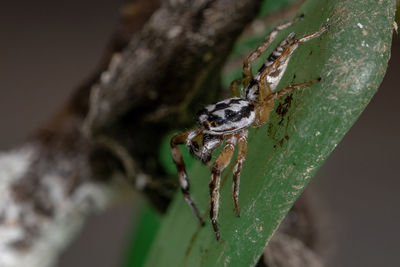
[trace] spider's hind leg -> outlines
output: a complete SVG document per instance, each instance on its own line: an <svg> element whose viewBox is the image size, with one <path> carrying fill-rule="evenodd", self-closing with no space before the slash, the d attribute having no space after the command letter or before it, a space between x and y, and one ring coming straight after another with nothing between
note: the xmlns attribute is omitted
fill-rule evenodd
<svg viewBox="0 0 400 267"><path fill-rule="evenodd" d="M262 70L261 73L257 73L259 80L259 96L258 100L261 102L263 101L263 97L268 97L272 94L270 93L275 91L288 65L290 59L295 50L297 49L300 43L306 42L314 38L318 37L329 29L330 25L326 24L317 31L310 34L304 36L298 39L288 42L281 54L274 62L271 66ZM289 91L289 88L285 89ZM290 36L289 34L287 41Z"/></svg>
<svg viewBox="0 0 400 267"><path fill-rule="evenodd" d="M243 78L243 82L245 89L249 84L252 79L253 79L252 68L252 63L258 58L265 52L281 30L285 29L291 26L297 22L305 16L304 15L297 16L294 20L278 26L273 29L266 37L262 43L251 53L246 58L243 63L243 68L242 72Z"/></svg>
<svg viewBox="0 0 400 267"><path fill-rule="evenodd" d="M202 133L200 130L194 131L189 131L181 133L176 135L172 138L170 143L171 149L171 153L172 157L177 169L179 179L180 187L186 201L190 207L193 213L199 221L201 225L205 224L201 216L199 211L190 196L189 188L190 188L188 176L186 170L185 164L182 157L182 154L178 146L178 145L182 144L186 144L190 143L192 139Z"/></svg>
<svg viewBox="0 0 400 267"><path fill-rule="evenodd" d="M298 84L289 85L289 86L275 93L269 94L261 103L260 101L261 104L257 106L256 113L256 118L252 126L257 127L262 125L268 121L272 109L273 109L275 101L280 98L280 97L293 91L293 90L300 89L305 88L303 87L308 87L321 80L320 78L311 81ZM261 82L261 87L263 86Z"/></svg>
<svg viewBox="0 0 400 267"><path fill-rule="evenodd" d="M297 89L301 89L307 87L308 87L320 81L322 79L320 78L316 78L318 79L311 80L311 81L298 84L294 84L290 85L287 87L272 95L273 98L275 99L279 98L284 95L291 92L292 91Z"/></svg>

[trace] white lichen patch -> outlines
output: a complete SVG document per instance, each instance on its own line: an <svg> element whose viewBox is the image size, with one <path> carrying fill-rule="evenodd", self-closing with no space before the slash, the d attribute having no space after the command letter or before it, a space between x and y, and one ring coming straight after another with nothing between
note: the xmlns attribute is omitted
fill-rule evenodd
<svg viewBox="0 0 400 267"><path fill-rule="evenodd" d="M2 190L2 186L9 183L11 181L15 180L15 178L24 175L27 169L31 163L34 155L34 149L31 147L23 147L25 148L18 149L14 151L4 152L0 153L0 190Z"/></svg>
<svg viewBox="0 0 400 267"><path fill-rule="evenodd" d="M22 207L16 204L10 192L10 185L20 177L25 174L32 161L34 154L34 149L30 147L23 148L12 151L6 152L0 154L0 216L1 220L0 229L0 266L8 267L9 266L24 266L24 265L18 263L19 256L10 251L9 244L13 241L23 237L23 229L20 228L18 223L21 215ZM29 266L29 264L25 265L25 266Z"/></svg>
<svg viewBox="0 0 400 267"><path fill-rule="evenodd" d="M167 33L167 38L172 39L176 38L176 37L182 33L183 29L181 26L177 25L173 26Z"/></svg>
<svg viewBox="0 0 400 267"><path fill-rule="evenodd" d="M53 210L51 215L45 216L34 209L33 201L26 200L22 201L16 200L11 186L20 179L29 179L29 169L37 154L34 147L25 147L25 148L0 154L0 267L49 267L54 265L61 251L69 242L80 228L87 214L94 209L103 208L110 202L110 189L105 185L87 182L77 187L73 193L68 193L67 178L57 174L53 169L39 178L41 189L48 193L44 196L51 205ZM61 166L63 162L60 162L61 169L71 170L72 165ZM28 230L33 229L34 235Z"/></svg>

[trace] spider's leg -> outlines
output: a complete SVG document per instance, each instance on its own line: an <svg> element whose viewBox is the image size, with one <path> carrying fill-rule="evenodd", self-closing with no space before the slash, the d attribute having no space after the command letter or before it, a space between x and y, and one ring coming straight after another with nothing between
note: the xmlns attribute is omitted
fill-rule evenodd
<svg viewBox="0 0 400 267"><path fill-rule="evenodd" d="M274 106L275 100L288 93L296 89L299 89L313 85L315 83L320 81L320 78L311 81L298 84L294 84L287 87L283 89L278 92L271 94L270 94L265 98L262 101L261 99L259 103L255 108L256 118L253 123L252 125L253 127L257 127L262 125L269 120L270 113ZM263 82L260 83L260 88L263 88Z"/></svg>
<svg viewBox="0 0 400 267"><path fill-rule="evenodd" d="M317 31L313 33L306 35L296 40L295 43L297 42L298 43L306 42L310 40L319 36L329 29L330 26L332 26L328 23L329 24L326 24Z"/></svg>
<svg viewBox="0 0 400 267"><path fill-rule="evenodd" d="M185 164L182 157L182 154L178 146L178 145L182 144L186 144L202 132L198 130L188 131L176 135L172 138L170 143L171 149L171 153L172 157L177 169L181 190L183 194L186 201L190 207L193 213L199 221L201 225L205 224L201 216L199 211L190 196L189 189L190 188L188 176L186 170Z"/></svg>
<svg viewBox="0 0 400 267"><path fill-rule="evenodd" d="M247 152L247 141L248 131L249 130L245 129L238 134L238 153L233 171L233 180L232 193L235 209L236 214L239 218L240 217L240 213L238 201L239 191L240 179L240 175L242 168L243 165L245 161Z"/></svg>
<svg viewBox="0 0 400 267"><path fill-rule="evenodd" d="M274 100L279 98L284 95L292 91L297 89L301 89L305 87L308 87L320 81L322 79L320 78L316 78L318 79L310 80L312 81L302 83L289 85L289 86L271 95L271 99L273 98Z"/></svg>
<svg viewBox="0 0 400 267"><path fill-rule="evenodd" d="M238 78L238 79L233 80L230 85L230 89L231 97L240 97L241 93L240 95L240 85L241 85L243 80L242 78Z"/></svg>
<svg viewBox="0 0 400 267"><path fill-rule="evenodd" d="M263 54L276 37L278 33L282 30L291 26L302 18L303 18L303 15L299 15L301 16L296 17L293 21L280 25L276 27L269 33L261 44L251 53L246 58L243 63L243 71L242 69L243 81L244 87L247 87L253 78L252 69L251 71L252 66L251 66L253 62Z"/></svg>
<svg viewBox="0 0 400 267"><path fill-rule="evenodd" d="M319 36L326 31L327 31L330 26L331 25L327 24L321 28L317 31L313 33L304 36L296 40L292 41L286 46L284 50L279 57L275 60L273 64L264 69L260 75L260 95L268 96L269 94L265 89L274 91L279 83L287 67L289 61L293 53L298 47L300 43L306 42L310 40ZM293 38L295 34L289 34L288 39L291 37ZM262 99L262 97L259 98Z"/></svg>
<svg viewBox="0 0 400 267"><path fill-rule="evenodd" d="M233 135L228 135L225 146L222 153L218 157L212 167L212 171L211 176L209 187L210 187L210 217L211 221L217 240L221 239L218 227L218 221L217 223L219 208L219 195L221 175L222 171L227 167L233 155L235 146L236 145L237 137Z"/></svg>
<svg viewBox="0 0 400 267"><path fill-rule="evenodd" d="M287 47L294 42L295 38L295 34L292 32L281 42L269 56L267 60L266 60L245 90L245 98L251 101L255 101L260 103L268 96L272 94L277 84L280 80L289 60L285 60L281 65L282 60L280 60L285 52Z"/></svg>

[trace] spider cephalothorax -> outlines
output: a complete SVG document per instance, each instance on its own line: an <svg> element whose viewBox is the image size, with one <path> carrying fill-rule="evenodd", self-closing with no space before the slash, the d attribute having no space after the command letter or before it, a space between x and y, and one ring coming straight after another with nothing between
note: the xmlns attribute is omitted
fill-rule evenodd
<svg viewBox="0 0 400 267"><path fill-rule="evenodd" d="M238 152L233 171L233 198L236 215L240 216L238 201L240 174L247 152L247 143L248 127L259 127L267 122L276 99L294 90L306 87L318 82L320 78L304 83L291 85L277 92L275 90L285 71L291 56L299 44L319 36L328 29L330 25L326 25L315 32L295 40L295 34L291 33L279 44L254 76L251 70L251 63L261 55L275 38L279 31L292 25L302 17L302 15L293 21L276 27L265 39L261 45L244 60L243 69L243 79L233 81L231 85L232 96L233 97L208 106L198 112L198 120L199 128L178 134L171 139L171 151L174 162L177 168L181 189L187 202L201 224L205 223L189 194L189 181L181 153L178 147L179 144L185 144L192 155L206 164L210 162L212 152L225 141L224 149L211 166L210 193L210 218L217 240L221 239L217 222L219 206L219 194L221 173L231 161L236 145L238 145ZM242 98L237 86L242 82L245 90Z"/></svg>

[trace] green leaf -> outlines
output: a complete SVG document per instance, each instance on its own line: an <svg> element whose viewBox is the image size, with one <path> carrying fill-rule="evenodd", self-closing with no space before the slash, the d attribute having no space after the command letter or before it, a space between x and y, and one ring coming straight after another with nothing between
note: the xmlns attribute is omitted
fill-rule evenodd
<svg viewBox="0 0 400 267"><path fill-rule="evenodd" d="M264 1L260 9L259 15L260 17L264 17L273 13L281 10L297 2L299 2L299 0L280 0L278 1Z"/></svg>
<svg viewBox="0 0 400 267"><path fill-rule="evenodd" d="M156 234L155 230L159 228L160 223L160 219L158 215L154 209L147 203L141 203L143 204L141 208L137 227L133 234L132 233L131 243L128 248L126 261L121 265L125 267L138 266L143 266L149 251L151 244L154 239Z"/></svg>
<svg viewBox="0 0 400 267"><path fill-rule="evenodd" d="M242 214L240 218L235 217L231 195L231 166L224 171L219 220L221 233L221 241L217 242L209 222L201 228L184 201L180 192L176 195L163 221L149 255L145 266L254 266L266 244L290 208L313 176L355 121L371 99L382 80L386 70L389 57L395 6L395 1L372 0L356 1L332 0L308 0L297 13L305 13L305 19L278 36L277 42L293 30L299 36L313 32L329 21L332 25L329 31L320 37L300 46L293 56L279 88L283 88L292 83L299 83L322 77L321 83L284 97L276 104L269 123L259 128L250 130L248 154L243 170L241 180L240 203ZM208 168L196 162L189 171L193 199L207 219L209 201L208 182L210 175Z"/></svg>

